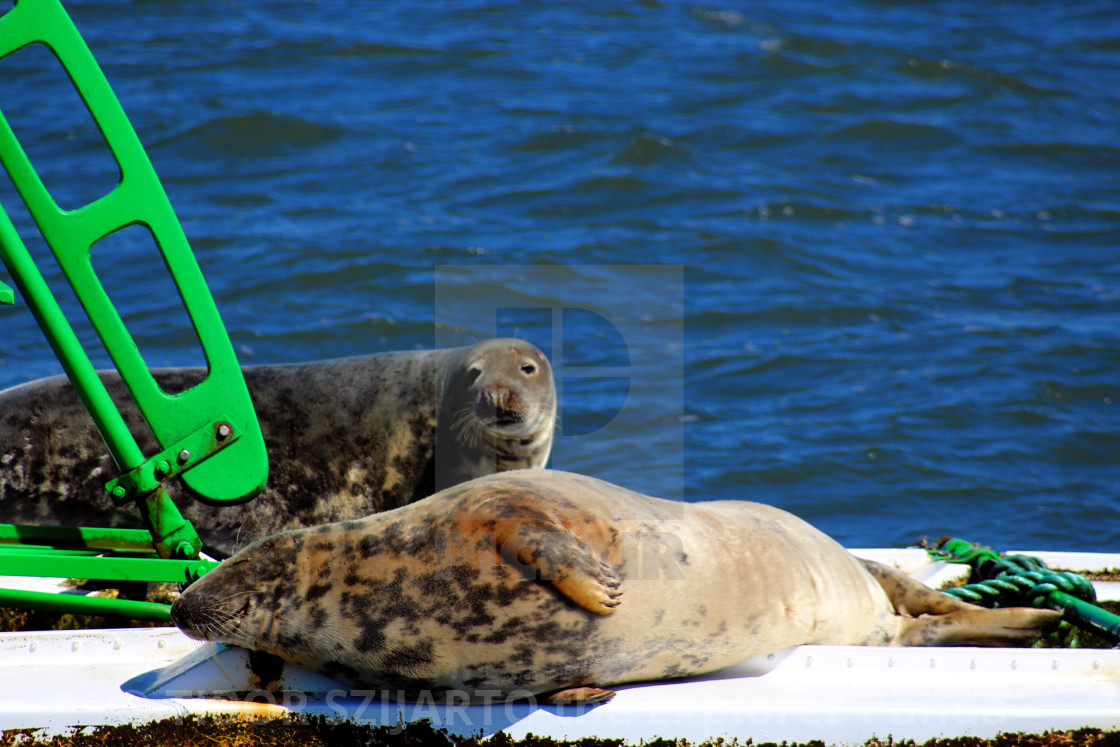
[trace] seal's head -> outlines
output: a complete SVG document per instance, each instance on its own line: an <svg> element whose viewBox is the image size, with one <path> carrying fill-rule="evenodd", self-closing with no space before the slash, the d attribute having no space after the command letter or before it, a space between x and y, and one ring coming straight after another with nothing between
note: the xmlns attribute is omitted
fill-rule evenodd
<svg viewBox="0 0 1120 747"><path fill-rule="evenodd" d="M291 570L303 543L296 533L285 533L261 540L232 557L194 583L176 600L171 609L172 620L188 636L199 640L219 642L267 651L283 646L296 632L287 628L289 605L295 597L296 579Z"/></svg>
<svg viewBox="0 0 1120 747"><path fill-rule="evenodd" d="M546 356L532 344L514 339L495 339L480 343L469 349L462 385L466 390L464 398L466 406L456 414L455 427L462 442L477 442L483 434L503 439L536 439L547 433L549 442L556 413L556 397L551 367Z"/></svg>
<svg viewBox="0 0 1120 747"><path fill-rule="evenodd" d="M396 518L410 516L400 509L357 520L283 532L249 545L190 585L172 606L171 619L189 638L232 645L279 656L284 660L355 685L376 683L418 687L432 664L433 637L420 634L421 620L435 608L453 614L438 578L427 582L413 575L425 569L437 545L427 524L418 524L416 537ZM434 582L442 593L428 592Z"/></svg>

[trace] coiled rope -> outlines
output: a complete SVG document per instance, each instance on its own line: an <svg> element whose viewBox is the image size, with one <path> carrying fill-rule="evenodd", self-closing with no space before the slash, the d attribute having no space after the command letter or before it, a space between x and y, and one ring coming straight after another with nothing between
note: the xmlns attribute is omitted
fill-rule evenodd
<svg viewBox="0 0 1120 747"><path fill-rule="evenodd" d="M955 538L943 538L925 549L936 559L970 565L977 581L942 592L960 600L990 608L1021 606L1055 609L1063 612L1063 620L1101 635L1116 643L1120 642L1120 617L1096 606L1096 593L1090 581L1083 576L1069 571L1057 572L1049 569L1039 557L1021 555L1003 556L987 548Z"/></svg>

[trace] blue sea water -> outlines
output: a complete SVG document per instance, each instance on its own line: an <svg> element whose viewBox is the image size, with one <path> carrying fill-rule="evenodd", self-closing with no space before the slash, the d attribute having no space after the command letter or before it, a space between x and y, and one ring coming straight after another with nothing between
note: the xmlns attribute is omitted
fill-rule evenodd
<svg viewBox="0 0 1120 747"><path fill-rule="evenodd" d="M556 365L563 417L552 466L597 475L638 490L689 500L745 498L787 507L850 546L905 546L925 535L953 534L1001 548L1120 550L1120 9L1110 0L1059 3L868 0L564 2L485 0L414 3L74 0L66 4L143 140L198 257L242 362L253 364L465 343L496 334L518 334L547 350ZM117 175L43 50L26 50L0 63L0 104L63 207L74 207L111 189ZM180 322L177 298L139 258L154 252L127 236L93 254L150 365L196 364L201 356ZM26 307L0 308L0 388L61 371ZM32 243L33 231L6 181L0 199Z"/></svg>

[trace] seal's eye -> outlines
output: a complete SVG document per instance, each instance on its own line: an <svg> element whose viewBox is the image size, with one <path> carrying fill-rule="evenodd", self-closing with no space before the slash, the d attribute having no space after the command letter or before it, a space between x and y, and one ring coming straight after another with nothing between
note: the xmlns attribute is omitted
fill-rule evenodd
<svg viewBox="0 0 1120 747"><path fill-rule="evenodd" d="M535 365L531 363L523 363L520 369L523 374L527 375L531 375L535 373L537 369Z"/></svg>
<svg viewBox="0 0 1120 747"><path fill-rule="evenodd" d="M468 368L467 377L468 385L473 384L478 378L481 374L481 368L476 366L472 366L469 370Z"/></svg>

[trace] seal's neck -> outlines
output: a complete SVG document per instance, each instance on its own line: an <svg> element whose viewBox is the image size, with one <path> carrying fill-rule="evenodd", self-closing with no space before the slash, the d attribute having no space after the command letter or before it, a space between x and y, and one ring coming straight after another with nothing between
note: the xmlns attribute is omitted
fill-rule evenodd
<svg viewBox="0 0 1120 747"><path fill-rule="evenodd" d="M499 471L537 467L542 467L547 460L551 449L552 435L550 428L547 432L523 439L498 439L493 442L497 469Z"/></svg>

